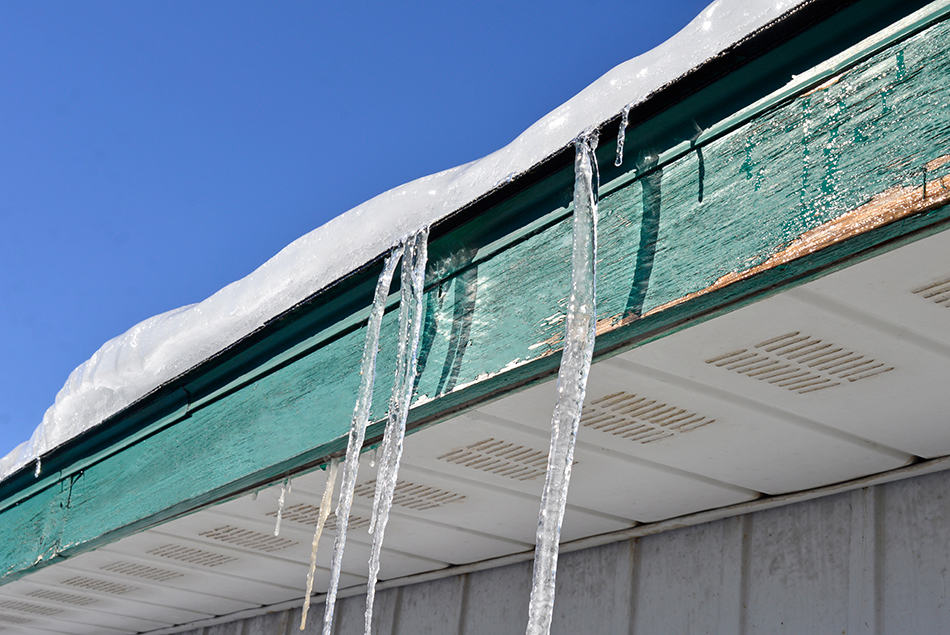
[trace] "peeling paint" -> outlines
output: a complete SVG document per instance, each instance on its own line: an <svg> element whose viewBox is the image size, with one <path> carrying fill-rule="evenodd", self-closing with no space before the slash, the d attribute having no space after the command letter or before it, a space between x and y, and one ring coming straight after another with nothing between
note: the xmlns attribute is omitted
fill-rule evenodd
<svg viewBox="0 0 950 635"><path fill-rule="evenodd" d="M643 317L655 314L755 275L826 248L845 240L888 224L913 214L929 211L950 203L950 175L927 181L925 186L908 186L892 188L879 194L867 203L835 219L804 233L766 261L754 267L724 275L708 287L655 307L644 313ZM597 336L628 325L640 319L637 315L612 315L598 320L596 327ZM557 334L531 347L536 348L541 346L560 347L562 340L562 334ZM944 155L927 163L926 170L934 170L950 162L950 155Z"/></svg>
<svg viewBox="0 0 950 635"><path fill-rule="evenodd" d="M950 202L950 174L927 182L925 187L913 186L896 187L883 192L864 205L803 234L784 249L757 266L738 272L729 273L719 278L713 285L651 309L644 315L651 315L757 274L826 248L842 241L883 226L910 215L935 209ZM928 165L940 166L950 161L950 154L931 161ZM622 319L619 325L627 322Z"/></svg>

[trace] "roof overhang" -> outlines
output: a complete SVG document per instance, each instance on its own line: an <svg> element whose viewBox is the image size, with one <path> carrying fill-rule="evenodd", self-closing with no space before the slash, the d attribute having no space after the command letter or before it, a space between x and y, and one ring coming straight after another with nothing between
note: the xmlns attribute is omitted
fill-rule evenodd
<svg viewBox="0 0 950 635"><path fill-rule="evenodd" d="M753 37L785 37L745 61L730 52L731 73L699 82L676 102L656 101L629 130L627 148L650 158L612 168L613 143L603 143L599 152L602 183L599 328L588 403L609 417L612 400L645 398L670 410L583 427L564 538L571 540L884 472L950 452L950 436L939 423L940 380L947 368L946 310L916 290L949 277L950 172L945 103L947 3L936 3L880 33L908 6L869 0L834 13L825 2L820 22ZM160 626L301 595L283 581L300 573L306 527L285 526L291 544L271 558L207 533L231 524L266 535L273 504L271 484L293 474L301 504L315 504L325 463L344 449L355 389L369 299L379 267L378 261L330 287L236 345L46 457L42 479L23 471L0 484L0 574L14 586L60 587L65 572L119 581L123 574L101 569L117 561L202 571L154 554L155 540L242 555L257 574L275 566L273 588L224 595L216 609L190 609L199 596L183 582L148 582L172 595ZM387 536L387 578L524 551L533 539L538 481L482 472L444 457L492 439L542 452L551 405L550 380L557 368L568 280L571 175L567 156L559 155L524 178L433 228L422 367L409 428L427 431L407 439L404 479L464 497L465 501L398 513ZM868 376L811 370L770 383L762 372L801 362L781 346L783 336L816 350L841 349L857 367L895 368ZM379 378L393 374L396 292L384 323ZM831 121L850 135L814 173L803 172L802 163L826 149ZM378 443L388 390L380 381L368 444ZM666 429L661 419L674 411L688 429ZM892 109L875 113L873 134L862 128L872 107Z"/></svg>

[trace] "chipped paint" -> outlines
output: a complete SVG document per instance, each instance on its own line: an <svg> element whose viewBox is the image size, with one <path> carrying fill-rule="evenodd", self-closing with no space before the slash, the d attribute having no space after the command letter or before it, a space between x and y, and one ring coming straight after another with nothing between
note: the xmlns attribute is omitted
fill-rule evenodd
<svg viewBox="0 0 950 635"><path fill-rule="evenodd" d="M925 187L899 187L890 189L876 196L872 200L856 209L803 234L784 249L759 265L745 270L724 275L709 287L656 307L643 315L651 315L713 291L826 248L845 240L917 213L925 212L950 203L950 174L927 182ZM933 160L929 165L941 166L950 161L950 154Z"/></svg>
<svg viewBox="0 0 950 635"><path fill-rule="evenodd" d="M727 274L708 287L655 307L644 313L642 317L653 315L706 294L829 247L848 239L917 213L929 211L950 203L950 175L927 181L925 186L909 186L892 188L881 193L865 204L801 235L763 263L744 270ZM614 315L598 319L595 332L598 336L628 325L640 319L638 315ZM562 334L557 334L533 345L532 349L544 346L559 348L563 338ZM950 155L943 155L925 165L928 171L936 169L950 162Z"/></svg>

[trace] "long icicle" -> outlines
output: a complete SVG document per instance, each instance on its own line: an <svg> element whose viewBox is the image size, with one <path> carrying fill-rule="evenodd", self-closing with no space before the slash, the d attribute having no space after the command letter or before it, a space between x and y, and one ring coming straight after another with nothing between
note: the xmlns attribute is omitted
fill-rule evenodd
<svg viewBox="0 0 950 635"><path fill-rule="evenodd" d="M319 510L318 518L312 542L309 571L307 575L306 592L301 617L300 630L305 630L307 617L311 601L317 558L319 542L332 506L332 497L340 461L336 460L331 462L327 471L327 479Z"/></svg>
<svg viewBox="0 0 950 635"><path fill-rule="evenodd" d="M405 250L400 246L393 249L386 259L376 287L373 304L368 322L360 373L361 381L355 406L348 441L336 514L336 536L331 562L330 581L325 602L323 634L329 635L332 631L333 616L341 571L351 507L358 473L360 451L363 445L371 405L376 373L376 359L379 346L380 328L395 269ZM302 621L301 630L306 626Z"/></svg>
<svg viewBox="0 0 950 635"><path fill-rule="evenodd" d="M405 257L403 261L401 281L402 285L400 320L400 337L398 351L397 370L392 393L377 474L371 530L373 538L369 567L364 622L364 633L371 634L372 616L376 585L380 563L380 553L391 506L401 458L407 417L414 385L423 314L423 292L427 253L428 228L422 230L407 240Z"/></svg>
<svg viewBox="0 0 950 635"><path fill-rule="evenodd" d="M595 153L597 138L593 133L576 139L572 264L572 284L567 312L563 352L557 379L557 397L552 418L552 431L545 482L541 498L527 630L527 635L545 635L549 633L553 614L556 572L561 525L565 509L578 424L581 414L594 345L596 321L597 196L594 178L597 170Z"/></svg>

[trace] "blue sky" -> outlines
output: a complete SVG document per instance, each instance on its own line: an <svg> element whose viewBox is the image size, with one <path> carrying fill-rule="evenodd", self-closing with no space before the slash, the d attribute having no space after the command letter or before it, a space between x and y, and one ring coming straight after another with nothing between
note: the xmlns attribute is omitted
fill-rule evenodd
<svg viewBox="0 0 950 635"><path fill-rule="evenodd" d="M105 341L151 315L201 299L253 270L287 243L373 195L417 177L475 159L498 148L616 64L666 40L704 7L704 1L527 3L493 2L412 4L302 2L42 2L10 0L0 4L0 400L0 456L28 437L70 372Z"/></svg>

